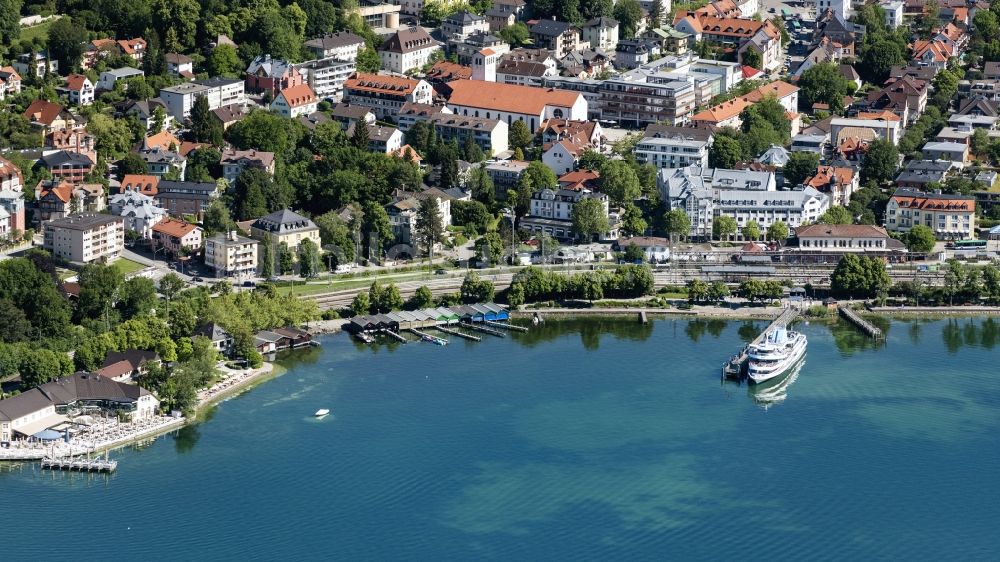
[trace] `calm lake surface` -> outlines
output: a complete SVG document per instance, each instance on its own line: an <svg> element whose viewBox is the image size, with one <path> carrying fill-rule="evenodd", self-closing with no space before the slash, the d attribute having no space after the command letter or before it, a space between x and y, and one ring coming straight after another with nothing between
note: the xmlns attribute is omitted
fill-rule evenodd
<svg viewBox="0 0 1000 562"><path fill-rule="evenodd" d="M851 559L968 560L997 559L1000 548L1000 386L995 348L1000 342L1000 320L964 319L886 322L888 342L878 348L847 326L799 325L811 342L804 367L785 389L772 389L767 409L742 386L720 383L719 366L765 323L660 320L644 327L630 320L548 321L528 334L476 343L459 340L444 348L427 344L362 347L342 335L323 338L323 349L295 352L283 360L289 371L221 405L204 421L142 447L116 452L120 471L111 477L41 472L32 466L0 469L0 490L7 529L0 551L3 560L315 560L536 560ZM311 414L328 407L334 414L318 422Z"/></svg>

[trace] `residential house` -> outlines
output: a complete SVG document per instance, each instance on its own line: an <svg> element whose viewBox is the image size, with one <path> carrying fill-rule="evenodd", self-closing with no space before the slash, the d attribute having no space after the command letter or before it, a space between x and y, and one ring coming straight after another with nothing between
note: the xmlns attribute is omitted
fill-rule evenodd
<svg viewBox="0 0 1000 562"><path fill-rule="evenodd" d="M189 80L194 79L193 60L189 57L185 55L177 53L167 53L164 57L167 67L168 74L180 78Z"/></svg>
<svg viewBox="0 0 1000 562"><path fill-rule="evenodd" d="M457 115L481 117L506 121L509 126L516 119L528 125L531 131L535 131L544 120L552 118L560 119L587 120L587 102L583 96L575 92L556 90L549 90L531 87L469 80L458 80L448 85L451 91L447 105Z"/></svg>
<svg viewBox="0 0 1000 562"><path fill-rule="evenodd" d="M143 240L152 239L153 227L167 217L167 211L157 205L153 197L131 189L114 195L109 198L109 209L112 215L120 217L124 220L124 228L129 231L134 232Z"/></svg>
<svg viewBox="0 0 1000 562"><path fill-rule="evenodd" d="M147 150L141 150L137 153L146 163L149 174L163 178L169 175L183 181L186 169L186 159L177 152L169 149L158 147Z"/></svg>
<svg viewBox="0 0 1000 562"><path fill-rule="evenodd" d="M651 125L646 128L643 138L636 143L634 154L637 161L642 164L649 163L658 169L671 168L683 168L694 164L704 167L708 167L708 154L713 138L712 132L706 129L699 128Z"/></svg>
<svg viewBox="0 0 1000 562"><path fill-rule="evenodd" d="M334 120L340 122L343 130L346 130L354 124L358 122L363 122L369 125L376 123L376 116L369 107L365 106L352 105L348 103L339 103L331 108L330 115ZM403 116L407 107L411 105L423 105L406 102L402 107L397 121L401 128L403 128L404 120ZM436 107L434 106L425 106L428 107Z"/></svg>
<svg viewBox="0 0 1000 562"><path fill-rule="evenodd" d="M104 91L113 91L116 84L120 81L124 84L129 80L145 76L142 70L130 67L121 67L121 68L106 70L101 72L97 85L97 89Z"/></svg>
<svg viewBox="0 0 1000 562"><path fill-rule="evenodd" d="M418 105L410 104L410 121L424 121L434 128L439 139L443 142L450 142L454 138L463 147L466 138L471 136L473 140L483 151L487 155L499 154L508 150L508 136L509 128L506 123L497 119L491 119L452 114L444 111L428 112L426 117L413 115L420 110ZM410 126L404 128L401 119L400 128L405 132Z"/></svg>
<svg viewBox="0 0 1000 562"><path fill-rule="evenodd" d="M491 31L495 32L512 25L524 16L526 4L524 0L495 0L492 7L485 12L485 16Z"/></svg>
<svg viewBox="0 0 1000 562"><path fill-rule="evenodd" d="M170 218L166 218L155 224L152 228L152 241L154 248L162 248L168 255L176 257L200 251L202 244L202 228L181 220Z"/></svg>
<svg viewBox="0 0 1000 562"><path fill-rule="evenodd" d="M649 41L653 41L657 43L662 53L668 53L674 55L681 55L688 52L690 43L692 43L692 35L682 32L669 25L663 25L663 26L647 30L640 37L645 40Z"/></svg>
<svg viewBox="0 0 1000 562"><path fill-rule="evenodd" d="M636 69L646 64L650 61L650 57L658 55L658 46L654 43L641 40L620 40L615 47L615 55L614 64L616 68L623 69Z"/></svg>
<svg viewBox="0 0 1000 562"><path fill-rule="evenodd" d="M116 105L116 115L123 117L135 116L145 127L147 131L155 134L171 128L173 124L173 117L167 113L164 105L156 98L146 101L127 100ZM156 114L157 110L162 110L163 114L162 126L160 130L155 130L157 125L157 119Z"/></svg>
<svg viewBox="0 0 1000 562"><path fill-rule="evenodd" d="M35 188L35 211L34 218L36 222L40 222L62 218L72 213L82 211L80 200L74 198L74 185L64 180L41 180Z"/></svg>
<svg viewBox="0 0 1000 562"><path fill-rule="evenodd" d="M851 4L850 0L815 0L816 14L822 14L828 10L832 11L836 15L845 20L847 19L851 8Z"/></svg>
<svg viewBox="0 0 1000 562"><path fill-rule="evenodd" d="M368 127L369 151L385 154L395 153L403 146L403 133L398 129L394 127L378 125L364 125Z"/></svg>
<svg viewBox="0 0 1000 562"><path fill-rule="evenodd" d="M603 130L597 121L578 121L563 119L550 119L542 123L539 132L543 144L556 142L566 138L577 138L599 150L602 148Z"/></svg>
<svg viewBox="0 0 1000 562"><path fill-rule="evenodd" d="M885 14L885 24L887 28L894 30L903 24L904 20L904 10L905 2L901 0L882 0L879 4Z"/></svg>
<svg viewBox="0 0 1000 562"><path fill-rule="evenodd" d="M21 92L21 78L17 71L12 66L0 66L0 101L4 100L7 95L13 95Z"/></svg>
<svg viewBox="0 0 1000 562"><path fill-rule="evenodd" d="M356 61L359 51L366 45L363 38L347 31L342 31L305 41L304 46L311 51L316 59L326 59L331 58L343 61Z"/></svg>
<svg viewBox="0 0 1000 562"><path fill-rule="evenodd" d="M602 49L606 51L613 51L618 43L619 39L619 22L613 18L607 17L599 17L586 22L582 28L582 39L594 49Z"/></svg>
<svg viewBox="0 0 1000 562"><path fill-rule="evenodd" d="M494 81L499 83L528 86L539 86L545 78L559 76L558 63L550 65L543 62L524 60L519 60L511 58L501 57L499 64L495 66L494 80L488 80L489 72L484 73L485 81Z"/></svg>
<svg viewBox="0 0 1000 562"><path fill-rule="evenodd" d="M65 150L59 150L43 155L40 160L40 164L47 169L54 179L66 181L73 184L82 183L85 179L94 169L94 162L87 155Z"/></svg>
<svg viewBox="0 0 1000 562"><path fill-rule="evenodd" d="M120 192L134 191L152 197L157 193L157 188L159 181L159 177L151 175L125 174L120 182Z"/></svg>
<svg viewBox="0 0 1000 562"><path fill-rule="evenodd" d="M8 160L0 156L0 191L5 191L9 190L16 191L23 191L23 175L20 169Z"/></svg>
<svg viewBox="0 0 1000 562"><path fill-rule="evenodd" d="M24 233L26 229L25 216L25 206L24 193L22 190L4 189L0 191L0 210L7 215L3 220L3 235L9 238L16 235Z"/></svg>
<svg viewBox="0 0 1000 562"><path fill-rule="evenodd" d="M912 60L924 65L932 67L940 71L946 69L949 61L956 56L951 45L945 42L938 40L918 40L908 46L910 47Z"/></svg>
<svg viewBox="0 0 1000 562"><path fill-rule="evenodd" d="M852 168L844 167L826 166L820 165L815 174L803 182L805 186L814 188L818 191L830 195L830 206L841 206L846 207L850 202L852 194L859 189L860 175Z"/></svg>
<svg viewBox="0 0 1000 562"><path fill-rule="evenodd" d="M251 237L266 243L269 238L272 248L272 256L278 256L280 248L285 245L297 261L299 247L304 240L311 240L317 248L321 245L319 229L313 221L288 209L284 209L259 218L252 223L250 231ZM258 261L263 257L262 251Z"/></svg>
<svg viewBox="0 0 1000 562"><path fill-rule="evenodd" d="M44 248L52 253L54 257L77 263L112 262L119 258L124 249L124 221L119 217L100 214L77 214L46 222L44 226Z"/></svg>
<svg viewBox="0 0 1000 562"><path fill-rule="evenodd" d="M765 98L772 97L781 104L789 114L797 112L799 88L787 82L779 80L762 86L741 97L735 98L708 108L692 116L691 122L700 127L720 127L729 126L738 128L741 124L740 114L749 106L758 103Z"/></svg>
<svg viewBox="0 0 1000 562"><path fill-rule="evenodd" d="M75 186L73 194L78 202L80 212L99 212L104 211L107 207L107 196L104 185L99 183L95 183L89 184L86 183Z"/></svg>
<svg viewBox="0 0 1000 562"><path fill-rule="evenodd" d="M426 74L426 78L430 83L435 84L447 83L455 80L472 78L473 70L471 67L445 60L436 61Z"/></svg>
<svg viewBox="0 0 1000 562"><path fill-rule="evenodd" d="M234 277L239 278L256 276L257 272L258 240L241 236L234 231L227 233L218 233L205 239L204 258L205 264L214 271L216 277Z"/></svg>
<svg viewBox="0 0 1000 562"><path fill-rule="evenodd" d="M246 169L250 167L261 169L273 177L275 170L275 156L272 152L249 150L226 149L222 152L222 156L220 161L223 171L223 177L232 185L242 172Z"/></svg>
<svg viewBox="0 0 1000 562"><path fill-rule="evenodd" d="M37 99L30 104L22 115L26 119L33 125L41 127L46 135L52 131L66 128L72 122L72 118L64 109L62 105L41 99Z"/></svg>
<svg viewBox="0 0 1000 562"><path fill-rule="evenodd" d="M22 77L33 75L40 79L44 79L46 74L58 72L58 60L53 60L49 61L46 55L40 52L26 53L19 55L12 65L15 71Z"/></svg>
<svg viewBox="0 0 1000 562"><path fill-rule="evenodd" d="M117 43L123 55L132 59L137 62L141 62L143 60L147 47L147 43L142 37L122 40L118 40Z"/></svg>
<svg viewBox="0 0 1000 562"><path fill-rule="evenodd" d="M93 84L86 76L79 74L71 74L66 77L64 85L56 90L65 95L66 95L70 104L81 106L89 105L93 103L95 94L95 89Z"/></svg>
<svg viewBox="0 0 1000 562"><path fill-rule="evenodd" d="M301 84L296 86L283 89L270 104L270 109L287 118L295 118L301 115L307 115L313 113L317 110L318 102L316 95L307 84Z"/></svg>
<svg viewBox="0 0 1000 562"><path fill-rule="evenodd" d="M157 353L149 350L128 349L122 352L114 351L108 352L101 368L95 373L117 382L131 382L141 375L147 372L149 365L159 365L161 361Z"/></svg>
<svg viewBox="0 0 1000 562"><path fill-rule="evenodd" d="M450 40L454 39L463 40L467 37L476 33L488 33L490 29L485 17L464 10L453 14L445 18L441 21L440 28L443 36Z"/></svg>
<svg viewBox="0 0 1000 562"><path fill-rule="evenodd" d="M580 29L570 23L555 20L543 19L529 26L529 34L535 46L552 51L557 59L560 59L569 53L577 49L580 42Z"/></svg>
<svg viewBox="0 0 1000 562"><path fill-rule="evenodd" d="M934 142L932 141L925 144L921 150L923 157L928 160L942 160L952 162L956 168L963 168L969 161L970 157L970 148L968 144L964 142Z"/></svg>
<svg viewBox="0 0 1000 562"><path fill-rule="evenodd" d="M212 114L222 127L224 131L234 124L240 121L249 114L244 106L238 105L228 105L212 110Z"/></svg>
<svg viewBox="0 0 1000 562"><path fill-rule="evenodd" d="M81 66L84 70L89 70L94 68L99 60L105 59L111 55L121 53L117 43L114 39L106 38L102 39L96 39L92 40L87 44L82 57Z"/></svg>
<svg viewBox="0 0 1000 562"><path fill-rule="evenodd" d="M358 73L354 77L347 80L344 87L344 101L350 104L367 107L372 110L377 118L386 118L395 119L403 105L408 102L430 104L432 99L432 89L429 83L423 81L397 77Z"/></svg>
<svg viewBox="0 0 1000 562"><path fill-rule="evenodd" d="M478 32L470 35L459 42L452 41L449 45L453 53L457 54L458 64L466 66L472 65L473 61L477 54L485 50L491 51L497 58L510 52L511 48L509 44L499 37L489 33Z"/></svg>
<svg viewBox="0 0 1000 562"><path fill-rule="evenodd" d="M217 182L197 182L165 180L161 179L157 185L156 202L173 216L181 217L189 216L201 217L211 202L219 196Z"/></svg>
<svg viewBox="0 0 1000 562"><path fill-rule="evenodd" d="M419 69L430 62L433 55L441 50L440 44L429 35L423 27L410 27L396 32L383 42L378 51L381 58L383 69L402 74Z"/></svg>
<svg viewBox="0 0 1000 562"><path fill-rule="evenodd" d="M593 49L587 48L570 53L559 62L560 73L565 76L581 79L594 78L614 70L613 57L601 49Z"/></svg>
<svg viewBox="0 0 1000 562"><path fill-rule="evenodd" d="M198 326L192 334L192 337L203 337L207 338L211 341L213 348L223 356L227 358L232 351L234 340L232 335L219 325L214 322Z"/></svg>
<svg viewBox="0 0 1000 562"><path fill-rule="evenodd" d="M921 224L930 228L938 239L973 239L976 232L975 197L952 194L930 193L907 188L898 188L887 203L884 225L890 232L908 232L913 226Z"/></svg>
<svg viewBox="0 0 1000 562"><path fill-rule="evenodd" d="M580 156L589 148L592 148L590 144L582 139L571 137L559 140L547 145L543 145L542 162L559 176L577 168Z"/></svg>
<svg viewBox="0 0 1000 562"><path fill-rule="evenodd" d="M457 198L447 192L438 188L429 188L417 193L400 191L394 194L393 202L385 206L396 241L402 244L417 244L417 234L416 227L418 211L422 201L432 198L437 204L439 214L442 220L442 225L446 228L451 225L451 202Z"/></svg>
<svg viewBox="0 0 1000 562"><path fill-rule="evenodd" d="M302 76L296 68L290 62L280 59L274 58L269 54L257 56L247 68L245 75L245 90L249 92L266 94L272 99L276 99L280 91L302 85L304 81Z"/></svg>
<svg viewBox="0 0 1000 562"><path fill-rule="evenodd" d="M894 180L898 187L924 191L930 184L942 184L954 168L954 163L947 160L912 160L907 163Z"/></svg>

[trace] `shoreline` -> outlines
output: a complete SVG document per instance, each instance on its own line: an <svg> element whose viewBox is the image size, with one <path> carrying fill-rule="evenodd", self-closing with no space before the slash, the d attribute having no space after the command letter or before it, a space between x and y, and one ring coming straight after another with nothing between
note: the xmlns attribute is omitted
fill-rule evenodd
<svg viewBox="0 0 1000 562"><path fill-rule="evenodd" d="M530 319L536 312L544 319L547 314L561 318L569 318L577 316L608 316L619 317L630 316L634 317L644 313L648 316L673 316L692 319L699 318L708 318L742 320L772 320L783 312L784 307L765 307L753 309L747 307L734 309L722 307L716 307L695 306L689 310L684 310L673 308L647 308L643 307L627 308L545 308L510 310L510 318L523 318Z"/></svg>
<svg viewBox="0 0 1000 562"><path fill-rule="evenodd" d="M261 368L248 370L244 372L236 371L230 371L238 374L232 375L210 387L198 393L199 401L195 409L195 414L190 418L184 418L193 421L198 420L205 409L209 408L252 387L255 383L259 383L284 373L287 370L273 362L266 361Z"/></svg>

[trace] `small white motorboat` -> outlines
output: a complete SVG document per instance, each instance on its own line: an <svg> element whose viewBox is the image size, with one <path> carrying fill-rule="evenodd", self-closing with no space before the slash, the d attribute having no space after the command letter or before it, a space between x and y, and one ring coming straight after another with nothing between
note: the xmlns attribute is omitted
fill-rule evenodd
<svg viewBox="0 0 1000 562"><path fill-rule="evenodd" d="M329 415L330 411L329 409L320 409L314 414L316 418L321 418L326 416Z"/></svg>

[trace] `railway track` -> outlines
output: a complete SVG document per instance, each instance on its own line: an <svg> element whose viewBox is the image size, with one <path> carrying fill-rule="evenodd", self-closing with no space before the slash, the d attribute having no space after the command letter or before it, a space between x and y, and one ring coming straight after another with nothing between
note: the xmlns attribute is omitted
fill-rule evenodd
<svg viewBox="0 0 1000 562"><path fill-rule="evenodd" d="M709 282L722 281L734 287L744 280L754 276L742 273L711 273L703 271L702 266L653 269L654 287L680 286L695 278ZM827 287L834 266L814 266L816 267L775 268L774 272L766 275L767 278L802 286L808 283L815 287ZM395 284L404 299L412 296L420 287L425 286L436 296L460 291L464 276L450 276L426 280L403 281ZM321 310L346 308L350 305L357 293L365 291L365 288L354 288L301 297L314 300ZM890 270L890 277L893 283L918 279L923 283L930 286L942 286L944 282L944 272L916 272L905 270ZM489 275L481 275L481 279L492 281L498 292L509 287L514 273L497 273ZM568 275L590 271L589 269L565 270L559 272Z"/></svg>

